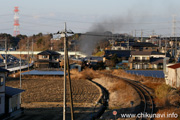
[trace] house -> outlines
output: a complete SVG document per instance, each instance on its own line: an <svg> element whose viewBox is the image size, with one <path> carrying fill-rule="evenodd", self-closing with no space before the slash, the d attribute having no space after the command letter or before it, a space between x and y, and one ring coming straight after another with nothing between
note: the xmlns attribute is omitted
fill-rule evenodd
<svg viewBox="0 0 180 120"><path fill-rule="evenodd" d="M163 59L166 57L164 53L162 53L154 51L131 51L131 55L129 59L129 68L132 69L162 69L163 67Z"/></svg>
<svg viewBox="0 0 180 120"><path fill-rule="evenodd" d="M171 65L167 67L166 77L167 75L166 80L166 84L170 85L172 87L176 88L180 87L180 63L176 63L178 64Z"/></svg>
<svg viewBox="0 0 180 120"><path fill-rule="evenodd" d="M150 62L150 58L151 52L145 51L131 51L131 57L129 59L129 65L130 69L148 69L149 67Z"/></svg>
<svg viewBox="0 0 180 120"><path fill-rule="evenodd" d="M21 113L22 113L20 96L20 93L24 91L25 90L17 89L19 88L14 88L6 86L5 85L5 79L7 75L8 71L8 70L0 68L0 119L6 118L8 117L12 117L17 115Z"/></svg>
<svg viewBox="0 0 180 120"><path fill-rule="evenodd" d="M70 69L77 69L80 73L82 69L81 65L80 65L76 63L72 63L71 65L70 63Z"/></svg>
<svg viewBox="0 0 180 120"><path fill-rule="evenodd" d="M60 54L57 52L50 50L47 50L43 51L37 54L37 60L35 64L36 67L39 68L59 68L60 66Z"/></svg>

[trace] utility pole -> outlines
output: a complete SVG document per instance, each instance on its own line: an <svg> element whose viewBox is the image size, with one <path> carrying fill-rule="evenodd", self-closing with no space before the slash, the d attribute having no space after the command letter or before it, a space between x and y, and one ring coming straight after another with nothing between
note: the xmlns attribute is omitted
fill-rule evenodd
<svg viewBox="0 0 180 120"><path fill-rule="evenodd" d="M66 28L66 22L65 25L65 30L61 32L61 37L64 37L64 86L63 101L63 120L66 120L66 88L67 78L66 76L68 72L69 87L70 96L70 100L71 116L71 120L74 120L74 116L73 105L72 93L71 84L70 72L69 63L68 53L67 44L67 33L72 34L74 33L72 32L68 32Z"/></svg>
<svg viewBox="0 0 180 120"><path fill-rule="evenodd" d="M34 61L34 58L33 53L34 49L33 45L34 43L34 39L32 39L32 61Z"/></svg>
<svg viewBox="0 0 180 120"><path fill-rule="evenodd" d="M129 34L128 36L128 44L127 47L129 51Z"/></svg>
<svg viewBox="0 0 180 120"><path fill-rule="evenodd" d="M159 44L159 51L161 48L161 37L160 35Z"/></svg>
<svg viewBox="0 0 180 120"><path fill-rule="evenodd" d="M167 54L167 39L165 38L165 55ZM166 57L166 56L165 57Z"/></svg>
<svg viewBox="0 0 180 120"><path fill-rule="evenodd" d="M176 31L176 18L175 20L176 15L173 15L173 22L172 20L173 24L172 26L173 30L172 35L173 35L175 43L175 52L174 50L175 54L174 52L175 61L177 58L176 59L177 55L177 44Z"/></svg>
<svg viewBox="0 0 180 120"><path fill-rule="evenodd" d="M21 73L21 61L22 63L21 56L21 49L20 52L20 90L22 86ZM20 105L21 103L21 92L20 94ZM19 48L20 48L20 47L19 46Z"/></svg>
<svg viewBox="0 0 180 120"><path fill-rule="evenodd" d="M137 40L136 35L136 28L135 30L135 35L134 39Z"/></svg>
<svg viewBox="0 0 180 120"><path fill-rule="evenodd" d="M143 37L142 39L143 34L143 30L141 28L141 42L143 42Z"/></svg>
<svg viewBox="0 0 180 120"><path fill-rule="evenodd" d="M66 58L66 24L65 22L65 26L64 37L64 90L63 99L64 97L63 102L63 120L66 120L66 68L67 68L66 64L67 66L66 61L67 61Z"/></svg>
<svg viewBox="0 0 180 120"><path fill-rule="evenodd" d="M28 62L28 73L29 71L29 38L27 38L27 42L28 52L28 58L27 56Z"/></svg>
<svg viewBox="0 0 180 120"><path fill-rule="evenodd" d="M155 33L153 29L152 31L152 35L155 35Z"/></svg>
<svg viewBox="0 0 180 120"><path fill-rule="evenodd" d="M5 69L7 69L7 38L5 38Z"/></svg>

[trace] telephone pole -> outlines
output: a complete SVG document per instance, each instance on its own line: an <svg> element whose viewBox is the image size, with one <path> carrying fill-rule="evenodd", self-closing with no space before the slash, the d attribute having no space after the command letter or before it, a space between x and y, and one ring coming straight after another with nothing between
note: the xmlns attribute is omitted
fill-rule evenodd
<svg viewBox="0 0 180 120"><path fill-rule="evenodd" d="M141 28L141 42L143 42L143 37L142 39L143 34L143 30Z"/></svg>
<svg viewBox="0 0 180 120"><path fill-rule="evenodd" d="M34 39L32 39L32 60L30 61L34 62L34 54L33 56L34 48Z"/></svg>
<svg viewBox="0 0 180 120"><path fill-rule="evenodd" d="M27 60L28 58L27 62L28 60L28 73L29 71L29 38L27 38L27 45L28 49L27 47L28 51L28 55Z"/></svg>
<svg viewBox="0 0 180 120"><path fill-rule="evenodd" d="M7 69L7 38L5 38L5 69Z"/></svg>
<svg viewBox="0 0 180 120"><path fill-rule="evenodd" d="M173 24L172 26L173 30L172 35L173 35L175 43L175 49L174 47L175 51L173 52L175 52L174 55L176 62L177 60L176 61L177 53L177 43L176 30L176 18L175 20L176 15L173 15L173 22L172 20Z"/></svg>
<svg viewBox="0 0 180 120"><path fill-rule="evenodd" d="M66 61L67 61L66 58L66 51L67 53L66 49L67 51L66 46L66 22L65 24L65 28L64 33L61 34L64 35L64 90L63 99L64 97L63 102L63 120L66 120L66 71L67 67L66 64L67 66Z"/></svg>
<svg viewBox="0 0 180 120"><path fill-rule="evenodd" d="M63 120L66 120L66 91L67 77L66 77L68 73L69 86L70 98L71 117L71 120L74 120L74 116L73 103L72 95L71 82L70 74L69 63L68 53L67 44L67 33L70 34L75 34L72 32L68 32L66 28L66 22L65 25L64 31L63 31L60 33L62 38L63 36L64 38L64 84L63 82L64 86L63 101Z"/></svg>

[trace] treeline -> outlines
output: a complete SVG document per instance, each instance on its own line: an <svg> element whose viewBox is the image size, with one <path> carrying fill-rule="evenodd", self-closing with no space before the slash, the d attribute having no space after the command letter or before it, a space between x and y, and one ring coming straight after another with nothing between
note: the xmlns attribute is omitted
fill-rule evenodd
<svg viewBox="0 0 180 120"><path fill-rule="evenodd" d="M5 33L1 33L0 36L0 48L5 48L5 40L7 40L8 49L9 48L13 48L17 49L19 41L22 39L27 38L27 36L25 35L19 35L15 37L12 36L12 35Z"/></svg>
<svg viewBox="0 0 180 120"><path fill-rule="evenodd" d="M57 51L62 51L64 48L64 38L60 38L59 40L52 40L53 36L52 34L48 34L42 35L44 34L40 33L30 36L23 35L19 35L15 37L11 36L10 34L2 33L0 35L0 48L5 48L5 41L3 40L7 39L7 42L8 48L13 48L17 50L31 50L33 49L35 51L41 51L45 50L50 49ZM78 33L67 37L68 41L68 50L71 51L77 51L81 50L82 45L82 41L84 41L85 40L81 38L82 34L80 33ZM107 39L101 39L103 40L98 41L94 47L92 47L96 50L94 51L95 53L108 46L109 46L109 43ZM87 42L86 44L88 44Z"/></svg>

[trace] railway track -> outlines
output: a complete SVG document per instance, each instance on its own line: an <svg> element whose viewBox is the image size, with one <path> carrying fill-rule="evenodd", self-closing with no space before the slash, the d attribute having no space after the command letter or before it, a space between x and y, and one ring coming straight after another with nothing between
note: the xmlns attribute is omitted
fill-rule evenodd
<svg viewBox="0 0 180 120"><path fill-rule="evenodd" d="M141 104L142 108L141 113L136 114L136 119L139 120L151 120L153 116L152 116L154 112L154 103L151 95L144 86L136 81L135 81L128 79L117 76L110 74L101 73L108 76L112 78L122 79L123 80L134 88L138 93L141 99Z"/></svg>

